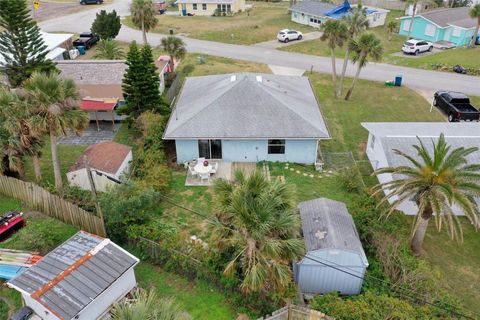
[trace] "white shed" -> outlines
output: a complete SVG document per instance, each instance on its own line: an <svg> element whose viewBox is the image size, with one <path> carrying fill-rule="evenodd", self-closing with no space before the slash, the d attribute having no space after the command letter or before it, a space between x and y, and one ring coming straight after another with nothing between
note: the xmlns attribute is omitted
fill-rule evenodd
<svg viewBox="0 0 480 320"><path fill-rule="evenodd" d="M75 163L71 166L66 175L70 184L81 188L85 190L90 190L90 185L85 165L85 159L89 162L95 186L97 191L106 191L111 186L121 183L120 180L123 174L127 173L132 159L132 151L129 146L109 141L101 143L97 144L88 147Z"/></svg>
<svg viewBox="0 0 480 320"><path fill-rule="evenodd" d="M324 198L319 198L299 203L299 208L302 224L303 235L307 252L302 260L294 264L294 275L302 293L309 294L336 292L342 295L352 295L360 293L365 272L368 266L368 262L358 235L355 224L344 203Z"/></svg>
<svg viewBox="0 0 480 320"><path fill-rule="evenodd" d="M140 260L109 240L81 231L49 253L30 268L7 283L8 286L20 292L25 305L31 308L37 316L44 320L94 320L99 319L106 315L113 304L121 299L136 286L134 267Z"/></svg>

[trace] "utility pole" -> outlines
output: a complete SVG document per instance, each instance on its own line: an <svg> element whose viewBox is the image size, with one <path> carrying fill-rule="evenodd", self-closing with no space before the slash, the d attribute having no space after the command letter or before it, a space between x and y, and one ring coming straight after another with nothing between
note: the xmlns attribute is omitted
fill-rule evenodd
<svg viewBox="0 0 480 320"><path fill-rule="evenodd" d="M92 193L92 197L95 203L97 214L102 220L103 222L103 215L99 202L98 203L97 193L93 178L89 161L87 157L88 156L84 156L84 161L85 167L91 190Z"/></svg>

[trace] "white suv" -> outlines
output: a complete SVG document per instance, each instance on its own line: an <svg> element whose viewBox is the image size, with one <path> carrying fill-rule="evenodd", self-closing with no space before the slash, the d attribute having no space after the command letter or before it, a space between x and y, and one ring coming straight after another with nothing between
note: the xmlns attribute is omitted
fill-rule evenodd
<svg viewBox="0 0 480 320"><path fill-rule="evenodd" d="M283 29L282 31L281 29L277 35L277 38L279 41L287 43L288 42L292 40L300 40L303 38L303 34L301 32L294 30L287 29Z"/></svg>
<svg viewBox="0 0 480 320"><path fill-rule="evenodd" d="M421 52L432 51L433 49L433 44L430 42L422 40L411 39L404 43L402 47L402 51L405 53L412 53L416 55Z"/></svg>

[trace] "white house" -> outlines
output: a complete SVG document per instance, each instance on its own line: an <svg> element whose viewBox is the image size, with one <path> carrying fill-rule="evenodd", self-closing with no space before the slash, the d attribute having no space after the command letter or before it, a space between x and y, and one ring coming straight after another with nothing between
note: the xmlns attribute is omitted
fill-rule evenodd
<svg viewBox="0 0 480 320"><path fill-rule="evenodd" d="M132 152L131 147L110 141L105 142L89 146L86 150L70 168L67 173L67 178L70 184L85 190L90 190L90 185L89 180L85 166L87 160L90 166L95 187L97 191L105 191L110 187L120 183L123 174L127 173L132 159Z"/></svg>
<svg viewBox="0 0 480 320"><path fill-rule="evenodd" d="M119 301L136 286L134 267L140 260L109 240L81 231L49 253L30 268L6 284L21 293L24 304L32 309L38 317L44 320L95 320L104 317L108 312L113 304Z"/></svg>
<svg viewBox="0 0 480 320"><path fill-rule="evenodd" d="M367 155L374 170L385 167L410 166L411 164L407 159L394 153L392 149L397 149L419 159L416 150L412 147L419 144L418 138L423 142L426 148L433 152L432 141L436 141L443 132L447 143L453 148L464 147L480 147L480 131L477 123L464 122L460 123L437 122L423 123L410 123L380 122L378 123L362 123L363 127L368 130L369 134L366 150ZM413 201L409 200L400 205L398 209L409 215L416 215L418 211L417 205ZM378 180L382 183L388 182L399 177L388 174L377 175ZM480 151L469 155L467 159L469 163L480 163ZM462 214L462 212L454 207L453 210L455 213ZM394 198L389 202L394 202Z"/></svg>

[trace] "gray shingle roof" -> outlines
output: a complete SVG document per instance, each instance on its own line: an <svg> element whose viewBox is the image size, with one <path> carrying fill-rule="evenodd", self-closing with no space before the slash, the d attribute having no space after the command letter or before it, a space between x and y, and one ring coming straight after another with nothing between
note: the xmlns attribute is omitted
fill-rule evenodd
<svg viewBox="0 0 480 320"><path fill-rule="evenodd" d="M64 319L72 319L85 307L90 303L124 273L138 262L136 258L108 240L81 231L49 253L33 266L15 278L9 281L9 285L27 293L32 296L37 292L41 293L37 299L47 308ZM62 275L60 274L68 268L73 266L73 270ZM93 254L89 259L82 260L88 253ZM51 288L45 290L47 284L52 284Z"/></svg>
<svg viewBox="0 0 480 320"><path fill-rule="evenodd" d="M298 12L320 17L324 16L329 11L339 6L334 4L325 2L308 0L300 1L290 7L290 11Z"/></svg>
<svg viewBox="0 0 480 320"><path fill-rule="evenodd" d="M307 251L309 252L324 249L330 249L345 250L358 254L366 265L368 264L361 242L358 235L354 221L347 208L343 202L336 201L324 198L319 198L299 203L299 208L302 224L303 235Z"/></svg>
<svg viewBox="0 0 480 320"><path fill-rule="evenodd" d="M458 122L454 123L442 122L365 122L361 125L377 137L438 137L442 132L447 137L475 137L480 138L479 124L476 122Z"/></svg>
<svg viewBox="0 0 480 320"><path fill-rule="evenodd" d="M259 138L329 138L329 134L308 78L295 76L282 76L266 74L254 74L247 73L207 76L187 78L165 132L164 139L232 138L254 139Z"/></svg>
<svg viewBox="0 0 480 320"><path fill-rule="evenodd" d="M436 9L424 12L419 15L433 22L441 27L446 27L452 25L461 27L466 28L472 28L476 26L476 19L470 18L469 13L470 7L460 7L458 8L444 8Z"/></svg>
<svg viewBox="0 0 480 320"><path fill-rule="evenodd" d="M78 84L121 84L127 66L124 61L120 60L66 60L62 61L57 61L56 67L61 71L61 76L65 78L71 78Z"/></svg>

